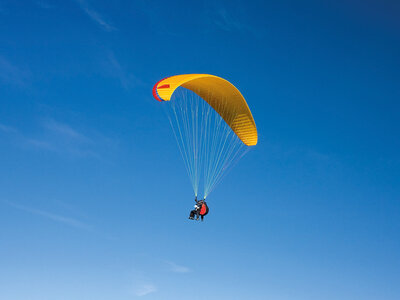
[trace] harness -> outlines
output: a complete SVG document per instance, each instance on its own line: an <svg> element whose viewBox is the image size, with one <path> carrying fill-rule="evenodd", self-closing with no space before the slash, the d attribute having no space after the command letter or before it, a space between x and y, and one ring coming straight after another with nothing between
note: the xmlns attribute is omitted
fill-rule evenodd
<svg viewBox="0 0 400 300"><path fill-rule="evenodd" d="M204 216L208 214L209 210L209 209L206 203L203 203L200 209L200 213L198 213L202 216Z"/></svg>

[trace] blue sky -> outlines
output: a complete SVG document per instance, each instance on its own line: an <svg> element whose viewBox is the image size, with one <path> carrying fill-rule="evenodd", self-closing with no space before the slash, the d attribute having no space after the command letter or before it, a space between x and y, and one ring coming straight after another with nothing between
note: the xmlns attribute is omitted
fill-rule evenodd
<svg viewBox="0 0 400 300"><path fill-rule="evenodd" d="M8 300L109 299L327 299L400 299L400 141L399 137L400 89L400 5L394 1L196 1L72 1L6 1L0 1L0 297ZM193 204L192 190L166 117L159 103L152 98L151 89L154 83L166 76L184 73L209 73L228 79L240 89L252 110L259 132L259 143L232 171L209 198L210 213L203 224L187 221L187 215Z"/></svg>

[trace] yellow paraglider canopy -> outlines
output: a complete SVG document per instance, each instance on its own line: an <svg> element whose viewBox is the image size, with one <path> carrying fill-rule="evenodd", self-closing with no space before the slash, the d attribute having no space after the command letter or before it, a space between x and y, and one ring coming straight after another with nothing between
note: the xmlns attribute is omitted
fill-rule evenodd
<svg viewBox="0 0 400 300"><path fill-rule="evenodd" d="M244 98L238 89L225 79L216 76L205 74L185 74L165 78L158 82L153 89L153 96L159 101L169 101L177 87L183 87L192 91L198 95L208 103L225 121L245 145L249 146L253 146L257 144L258 138L256 125L250 110Z"/></svg>

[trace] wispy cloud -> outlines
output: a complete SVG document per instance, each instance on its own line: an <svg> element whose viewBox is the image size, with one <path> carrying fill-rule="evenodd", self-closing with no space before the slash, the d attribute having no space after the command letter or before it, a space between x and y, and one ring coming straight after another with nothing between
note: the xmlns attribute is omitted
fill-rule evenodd
<svg viewBox="0 0 400 300"><path fill-rule="evenodd" d="M39 140L34 138L30 138L26 137L28 138L24 138L24 142L29 145L33 146L37 148L40 148L48 150L56 150L56 147L49 142L44 140Z"/></svg>
<svg viewBox="0 0 400 300"><path fill-rule="evenodd" d="M49 219L56 222L65 224L66 225L78 228L87 230L91 230L92 228L91 226L85 223L73 218L67 217L42 210L22 205L13 202L7 201L1 201L4 203L16 209L23 211Z"/></svg>
<svg viewBox="0 0 400 300"><path fill-rule="evenodd" d="M18 130L16 128L2 124L0 122L0 131L4 132L5 133L9 133L14 134L18 133Z"/></svg>
<svg viewBox="0 0 400 300"><path fill-rule="evenodd" d="M3 2L0 2L0 14L1 14L5 15L9 13L9 12L6 6L6 4L3 0Z"/></svg>
<svg viewBox="0 0 400 300"><path fill-rule="evenodd" d="M65 201L57 200L52 201L58 206L64 210L70 212L68 213L75 215L73 216L78 216L82 218L88 218L88 216L87 214L83 212L74 205Z"/></svg>
<svg viewBox="0 0 400 300"><path fill-rule="evenodd" d="M135 267L132 276L132 283L129 288L129 292L138 297L144 296L158 291L158 282L154 282L152 275L154 274L154 270L157 270L157 274L163 274L165 278L172 275L170 272L182 274L188 273L193 271L186 266L180 265L170 260L166 260L155 257L145 253L138 253L135 257ZM180 277L181 275L175 275Z"/></svg>
<svg viewBox="0 0 400 300"><path fill-rule="evenodd" d="M0 134L2 133L7 139L3 139L3 141L11 141L16 144L25 148L37 149L56 152L60 154L65 154L80 157L92 157L97 159L104 160L101 154L106 150L114 147L116 143L112 140L95 131L91 130L90 137L81 130L66 123L57 121L50 118L48 118L41 121L35 133L28 133L10 126L4 124L0 124Z"/></svg>
<svg viewBox="0 0 400 300"><path fill-rule="evenodd" d="M100 155L95 151L96 147L96 142L68 124L51 119L47 119L42 122L42 131L34 136L24 137L24 142L28 145L47 150L49 150L61 153L66 153L78 156L90 156L100 158Z"/></svg>
<svg viewBox="0 0 400 300"><path fill-rule="evenodd" d="M138 286L134 287L134 295L140 297L145 296L149 294L153 293L157 291L157 287L152 283L143 283Z"/></svg>
<svg viewBox="0 0 400 300"><path fill-rule="evenodd" d="M138 78L132 74L130 73L124 68L115 55L112 51L108 51L106 55L106 59L103 63L106 72L111 76L118 79L121 83L122 87L128 90L134 86L143 85L143 82Z"/></svg>
<svg viewBox="0 0 400 300"><path fill-rule="evenodd" d="M236 30L241 31L245 31L247 28L247 26L236 18L224 8L220 8L215 11L215 12L213 20L216 25L221 29L225 31L234 31Z"/></svg>
<svg viewBox="0 0 400 300"><path fill-rule="evenodd" d="M54 6L44 1L37 1L36 4L40 7L44 9L50 9L54 7Z"/></svg>
<svg viewBox="0 0 400 300"><path fill-rule="evenodd" d="M82 10L96 23L103 29L106 31L110 32L116 30L116 28L106 21L105 20L102 15L95 10L91 8L85 0L76 0Z"/></svg>
<svg viewBox="0 0 400 300"><path fill-rule="evenodd" d="M0 81L1 81L6 84L21 86L25 86L28 82L28 80L30 76L30 72L26 70L24 70L18 67L10 61L3 56L0 55Z"/></svg>
<svg viewBox="0 0 400 300"><path fill-rule="evenodd" d="M210 1L209 6L211 7L206 10L206 15L204 19L212 28L216 28L223 31L235 33L241 33L250 34L261 39L265 34L264 30L258 27L253 26L249 21L246 14L242 9L243 5L242 1L238 1L232 2L236 4L227 5L220 3L217 1Z"/></svg>
<svg viewBox="0 0 400 300"><path fill-rule="evenodd" d="M180 273L187 273L192 271L187 267L180 265L177 264L173 262L169 261L165 261L165 262L169 267L171 272Z"/></svg>
<svg viewBox="0 0 400 300"><path fill-rule="evenodd" d="M44 122L44 127L50 131L60 136L63 136L74 140L78 140L84 142L91 142L91 140L83 134L74 129L69 125L64 123L58 122L53 119L49 119Z"/></svg>

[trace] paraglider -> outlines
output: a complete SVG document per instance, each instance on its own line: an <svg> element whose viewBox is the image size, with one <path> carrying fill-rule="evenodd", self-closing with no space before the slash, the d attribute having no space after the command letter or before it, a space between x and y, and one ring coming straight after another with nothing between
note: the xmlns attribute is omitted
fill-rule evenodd
<svg viewBox="0 0 400 300"><path fill-rule="evenodd" d="M189 219L194 220L195 215L196 216L196 220L199 220L200 215L201 216L201 220L202 222L204 220L204 216L208 214L209 210L208 206L205 200L206 199L201 200L197 200L197 197L195 197L195 200L196 204L194 205L194 209L190 212Z"/></svg>
<svg viewBox="0 0 400 300"><path fill-rule="evenodd" d="M206 198L215 188L229 169L253 147L258 143L258 134L254 119L245 99L237 88L227 80L213 75L203 74L185 74L165 78L156 83L153 89L153 95L156 100L166 103L165 108L187 171L191 181L196 199L196 205L198 204L197 197L201 188L204 204ZM208 210L208 206L204 205L203 216L200 212L202 205L193 211L193 217L204 216Z"/></svg>

